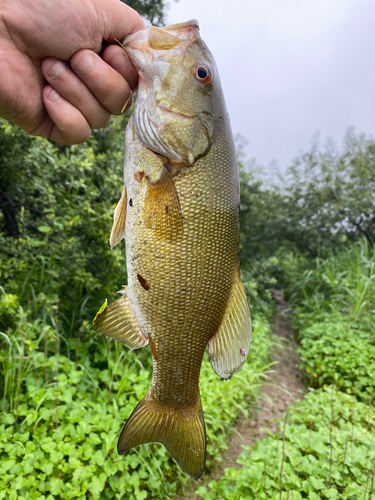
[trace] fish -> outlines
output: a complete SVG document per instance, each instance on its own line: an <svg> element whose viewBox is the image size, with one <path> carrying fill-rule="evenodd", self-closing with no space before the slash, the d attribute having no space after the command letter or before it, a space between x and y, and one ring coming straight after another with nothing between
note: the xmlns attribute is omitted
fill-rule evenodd
<svg viewBox="0 0 375 500"><path fill-rule="evenodd" d="M245 290L240 278L239 257L239 179L235 146L218 71L212 54L200 36L198 20L161 27L152 26L126 37L121 43L139 74L136 100L125 133L124 185L121 198L115 209L110 241L111 249L125 238L128 284L119 291L121 296L110 305L104 304L93 321L96 330L134 350L149 344L153 360L152 381L148 391L128 418L119 437L117 449L120 455L136 446L151 442L161 443L186 473L197 481L205 469L206 451L206 431L199 387L200 370L206 347L213 370L221 379L227 379L242 368L249 354L251 339L251 317Z"/></svg>

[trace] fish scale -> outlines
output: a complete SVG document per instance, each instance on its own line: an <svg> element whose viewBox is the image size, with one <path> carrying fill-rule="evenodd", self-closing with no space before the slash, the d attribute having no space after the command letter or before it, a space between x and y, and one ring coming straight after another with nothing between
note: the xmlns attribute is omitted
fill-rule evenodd
<svg viewBox="0 0 375 500"><path fill-rule="evenodd" d="M204 352L208 345L209 358L216 373L226 379L243 366L249 352L251 336L251 322L246 296L240 279L238 257L239 229L239 182L234 143L217 70L213 57L200 37L196 20L161 29L153 27L134 34L124 40L124 47L140 74L135 111L129 121L125 136L124 191L115 212L111 238L111 247L125 237L128 284L121 292L123 297L98 313L93 325L103 334L115 338L132 349L150 343L153 360L153 373L151 386L125 424L118 443L120 454L135 446L152 441L163 443L185 472L198 479L204 470L206 441L204 420L199 390L199 376Z"/></svg>

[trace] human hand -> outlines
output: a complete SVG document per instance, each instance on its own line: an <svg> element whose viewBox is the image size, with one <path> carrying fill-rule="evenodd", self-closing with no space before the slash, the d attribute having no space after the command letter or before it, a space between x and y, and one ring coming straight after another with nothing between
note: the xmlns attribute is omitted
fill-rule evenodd
<svg viewBox="0 0 375 500"><path fill-rule="evenodd" d="M0 115L18 125L31 135L46 137L63 144L77 144L87 140L93 128L101 128L107 124L112 114L119 114L137 83L138 75L123 49L116 45L107 45L100 57L104 43L113 44L115 38L120 40L127 35L144 28L143 20L136 11L118 0L0 0Z"/></svg>

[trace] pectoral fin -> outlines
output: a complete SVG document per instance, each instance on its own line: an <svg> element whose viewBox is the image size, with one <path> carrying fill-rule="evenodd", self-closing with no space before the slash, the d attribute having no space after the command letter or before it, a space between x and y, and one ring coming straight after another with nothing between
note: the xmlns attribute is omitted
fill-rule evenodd
<svg viewBox="0 0 375 500"><path fill-rule="evenodd" d="M126 210L127 212L127 195L126 186L124 186L121 198L116 207L114 214L114 220L110 237L110 245L112 250L114 246L120 242L125 236Z"/></svg>
<svg viewBox="0 0 375 500"><path fill-rule="evenodd" d="M131 349L136 349L144 346L148 344L149 340L143 333L131 308L125 287L121 292L123 296L115 301L107 307L105 302L95 317L94 322L94 328L107 337L113 338Z"/></svg>
<svg viewBox="0 0 375 500"><path fill-rule="evenodd" d="M182 216L177 191L173 180L165 167L159 181L153 183L149 181L147 186L147 190L145 198L145 218L147 226L155 231L156 235L163 239L170 240L177 239L182 233Z"/></svg>
<svg viewBox="0 0 375 500"><path fill-rule="evenodd" d="M238 272L238 276L233 286L223 319L218 331L208 342L208 351L209 357L212 367L216 374L227 380L234 373L239 371L245 362L249 353L251 341L251 317L246 294Z"/></svg>

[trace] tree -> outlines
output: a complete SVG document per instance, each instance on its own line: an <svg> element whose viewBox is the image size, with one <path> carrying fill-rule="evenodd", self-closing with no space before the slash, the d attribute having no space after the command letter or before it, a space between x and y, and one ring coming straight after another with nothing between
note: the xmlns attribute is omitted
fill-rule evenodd
<svg viewBox="0 0 375 500"><path fill-rule="evenodd" d="M123 1L138 12L152 24L156 26L160 26L164 24L165 15L164 11L165 7L164 0L129 0Z"/></svg>

